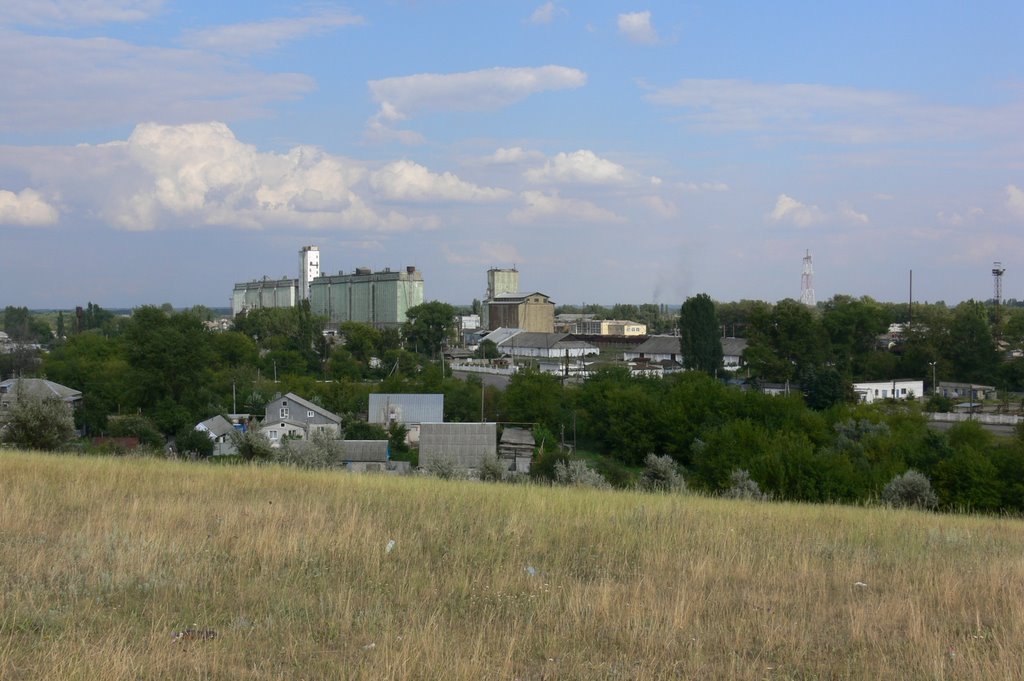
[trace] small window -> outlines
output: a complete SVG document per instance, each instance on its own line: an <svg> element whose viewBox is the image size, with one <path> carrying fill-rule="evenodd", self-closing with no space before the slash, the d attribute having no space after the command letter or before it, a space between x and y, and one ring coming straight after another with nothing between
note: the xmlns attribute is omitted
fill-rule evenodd
<svg viewBox="0 0 1024 681"><path fill-rule="evenodd" d="M307 410L307 418L314 418L315 414L313 410Z"/></svg>
<svg viewBox="0 0 1024 681"><path fill-rule="evenodd" d="M289 409L286 407L282 407L280 410L280 418L288 418L289 416Z"/></svg>

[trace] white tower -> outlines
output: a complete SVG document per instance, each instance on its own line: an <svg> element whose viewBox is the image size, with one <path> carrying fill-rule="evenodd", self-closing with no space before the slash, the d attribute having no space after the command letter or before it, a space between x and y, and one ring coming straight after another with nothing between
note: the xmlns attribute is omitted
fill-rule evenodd
<svg viewBox="0 0 1024 681"><path fill-rule="evenodd" d="M803 267L801 281L801 293L800 302L808 306L812 307L816 305L815 295L813 285L813 272L812 257L808 248L803 259Z"/></svg>
<svg viewBox="0 0 1024 681"><path fill-rule="evenodd" d="M304 246L299 252L299 300L308 300L310 295L310 284L314 278L320 276L320 263L319 250L318 246L312 245Z"/></svg>

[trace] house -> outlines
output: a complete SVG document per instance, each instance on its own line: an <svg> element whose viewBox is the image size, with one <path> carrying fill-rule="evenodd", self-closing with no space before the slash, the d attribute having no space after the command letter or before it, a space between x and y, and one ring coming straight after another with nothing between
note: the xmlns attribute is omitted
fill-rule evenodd
<svg viewBox="0 0 1024 681"><path fill-rule="evenodd" d="M305 440L317 432L329 434L333 437L339 437L341 432L341 417L292 393L288 393L283 396L279 395L267 405L264 420L260 425L259 432L270 441L272 446L277 447L286 438Z"/></svg>
<svg viewBox="0 0 1024 681"><path fill-rule="evenodd" d="M879 381L857 382L853 384L853 389L861 402L870 403L877 400L894 399L910 400L919 398L924 395L924 381L919 379L895 379L886 381Z"/></svg>
<svg viewBox="0 0 1024 681"><path fill-rule="evenodd" d="M497 456L497 423L421 423L420 428L419 461L420 467L429 467L433 461L450 461L457 467L465 471L475 471L479 469L485 456Z"/></svg>
<svg viewBox="0 0 1024 681"><path fill-rule="evenodd" d="M969 401L982 401L986 399L995 399L997 395L996 387L992 386L976 384L945 381L939 381L936 392L941 396L952 399L965 399Z"/></svg>
<svg viewBox="0 0 1024 681"><path fill-rule="evenodd" d="M374 393L369 395L368 422L380 425L386 429L394 423L402 424L408 429L407 442L414 445L420 438L420 424L427 422L440 423L444 421L444 394L408 394Z"/></svg>
<svg viewBox="0 0 1024 681"><path fill-rule="evenodd" d="M671 335L653 335L638 346L623 353L623 358L626 363L644 359L647 363L655 363L667 360L681 365L683 360L680 345L680 337Z"/></svg>
<svg viewBox="0 0 1024 681"><path fill-rule="evenodd" d="M31 378L12 378L0 382L0 417L7 411L13 408L19 398L39 399L57 399L67 404L73 410L82 404L82 392L45 379Z"/></svg>
<svg viewBox="0 0 1024 681"><path fill-rule="evenodd" d="M756 384L757 389L763 394L773 396L787 396L792 394L801 395L802 391L800 384L787 382L783 383L777 383L765 382Z"/></svg>
<svg viewBox="0 0 1024 681"><path fill-rule="evenodd" d="M568 334L562 333L547 333L523 331L510 335L496 344L501 353L514 358L521 357L553 359L581 358L590 355L598 355L600 351L597 347L584 341L578 340Z"/></svg>
<svg viewBox="0 0 1024 681"><path fill-rule="evenodd" d="M345 467L349 470L355 472L383 472L387 470L390 457L389 452L389 442L385 440L344 440L342 444Z"/></svg>
<svg viewBox="0 0 1024 681"><path fill-rule="evenodd" d="M645 359L638 359L628 363L631 375L635 377L664 378L664 376L684 371L684 367L677 361L672 360L648 361Z"/></svg>
<svg viewBox="0 0 1024 681"><path fill-rule="evenodd" d="M217 415L200 423L195 426L195 430L206 433L212 439L214 443L223 443L227 441L231 433L235 431L234 425L221 415Z"/></svg>
<svg viewBox="0 0 1024 681"><path fill-rule="evenodd" d="M743 338L738 338L728 337L721 340L723 355L723 368L727 371L737 371L744 365L743 355L747 347L747 340Z"/></svg>

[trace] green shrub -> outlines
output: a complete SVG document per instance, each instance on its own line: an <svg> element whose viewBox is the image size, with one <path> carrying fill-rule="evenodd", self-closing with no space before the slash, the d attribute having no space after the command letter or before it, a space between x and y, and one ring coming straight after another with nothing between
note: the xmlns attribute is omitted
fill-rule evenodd
<svg viewBox="0 0 1024 681"><path fill-rule="evenodd" d="M483 457L479 470L479 480L489 482L500 482L504 480L508 472L504 464L493 454L488 454Z"/></svg>
<svg viewBox="0 0 1024 681"><path fill-rule="evenodd" d="M54 398L45 398L41 399L22 394L14 403L0 425L0 439L19 448L41 450L56 450L67 444L75 435L74 424L70 406L61 400Z"/></svg>
<svg viewBox="0 0 1024 681"><path fill-rule="evenodd" d="M427 474L445 480L461 479L465 477L464 473L455 463L453 459L442 457L433 460L428 463L424 469Z"/></svg>
<svg viewBox="0 0 1024 681"><path fill-rule="evenodd" d="M645 468L640 477L639 484L640 489L647 491L656 491L665 492L686 491L686 484L675 461L668 455L658 456L650 452L645 459Z"/></svg>
<svg viewBox="0 0 1024 681"><path fill-rule="evenodd" d="M587 466L585 462L580 460L574 460L569 462L557 461L554 467L555 479L556 484L568 486L575 486L592 487L607 490L610 486L606 479L596 471Z"/></svg>
<svg viewBox="0 0 1024 681"><path fill-rule="evenodd" d="M113 437L133 437L139 440L140 445L146 445L161 449L164 445L164 437L153 421L141 415L123 415L109 418L107 422L107 434Z"/></svg>
<svg viewBox="0 0 1024 681"><path fill-rule="evenodd" d="M312 433L308 440L287 440L283 442L281 447L271 450L270 459L277 463L311 469L326 469L344 466L344 448L343 441L326 432L318 431Z"/></svg>
<svg viewBox="0 0 1024 681"><path fill-rule="evenodd" d="M751 478L748 471L740 469L735 469L730 476L730 486L722 495L728 498L761 501L769 500L769 496L761 491L759 484Z"/></svg>
<svg viewBox="0 0 1024 681"><path fill-rule="evenodd" d="M883 489L881 497L886 504L896 507L909 507L932 510L938 506L938 500L927 477L921 473L910 468L902 474L894 477Z"/></svg>
<svg viewBox="0 0 1024 681"><path fill-rule="evenodd" d="M244 432L238 431L233 432L230 437L238 455L247 461L264 460L270 459L274 455L274 450L268 439L255 430L249 430Z"/></svg>
<svg viewBox="0 0 1024 681"><path fill-rule="evenodd" d="M214 448L214 443L207 433L190 428L185 428L177 433L175 440L175 445L179 455L186 456L190 458L207 458L212 455Z"/></svg>

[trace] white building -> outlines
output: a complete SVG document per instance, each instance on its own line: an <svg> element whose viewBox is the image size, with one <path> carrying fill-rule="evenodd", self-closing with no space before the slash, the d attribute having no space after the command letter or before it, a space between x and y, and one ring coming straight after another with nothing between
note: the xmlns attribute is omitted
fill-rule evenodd
<svg viewBox="0 0 1024 681"><path fill-rule="evenodd" d="M917 379L894 379L886 381L878 381L858 382L853 384L853 388L860 401L866 403L871 403L877 400L893 399L910 400L919 398L924 395L924 381Z"/></svg>
<svg viewBox="0 0 1024 681"><path fill-rule="evenodd" d="M310 297L310 283L321 274L320 265L320 255L318 246L312 245L302 247L299 253L299 273L300 271L298 299L307 301Z"/></svg>

